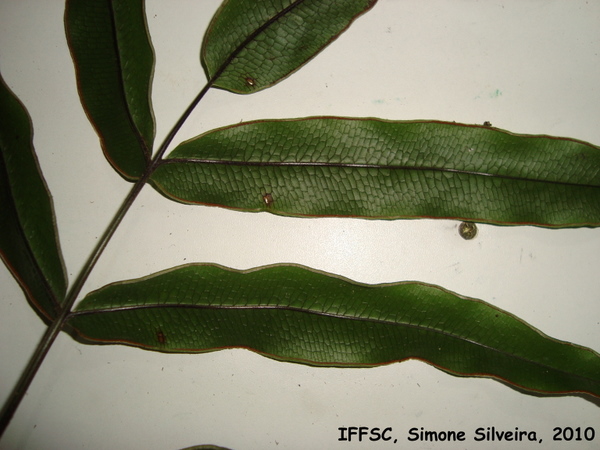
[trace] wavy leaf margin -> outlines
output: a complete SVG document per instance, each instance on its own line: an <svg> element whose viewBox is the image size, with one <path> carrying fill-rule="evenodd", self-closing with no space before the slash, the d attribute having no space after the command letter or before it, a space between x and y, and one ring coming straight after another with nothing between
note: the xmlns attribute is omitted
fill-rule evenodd
<svg viewBox="0 0 600 450"><path fill-rule="evenodd" d="M512 315L480 300L463 297L435 286L411 282L380 285L368 285L295 265L279 265L240 271L209 264L196 264L178 267L140 279L115 283L88 294L69 317L69 325L87 342L124 344L164 352L203 352L236 347L245 348L275 359L319 366L368 367L411 359L422 360L454 375L491 377L529 391L560 394L583 393L600 396L600 355L592 350L550 338Z"/></svg>

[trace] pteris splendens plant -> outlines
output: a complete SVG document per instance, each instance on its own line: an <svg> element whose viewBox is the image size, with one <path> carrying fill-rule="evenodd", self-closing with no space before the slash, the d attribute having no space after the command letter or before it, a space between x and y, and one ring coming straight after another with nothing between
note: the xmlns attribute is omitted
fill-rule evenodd
<svg viewBox="0 0 600 450"><path fill-rule="evenodd" d="M200 353L231 347L246 348L275 359L321 366L366 367L417 358L454 375L492 377L526 391L543 394L583 394L600 397L600 357L593 350L550 338L512 315L480 300L464 297L438 287L416 282L368 285L300 266L282 264L242 271L205 263L186 264L133 280L115 282L79 298L84 284L110 239L141 190L148 184L167 198L179 202L302 217L355 217L375 219L440 218L504 225L532 225L551 228L600 226L600 147L575 139L515 134L488 126L435 121L409 121L332 117L252 121L211 130L179 144L166 154L182 125L212 87L246 95L267 88L291 75L342 33L357 17L376 5L374 0L322 1L302 0L264 1L258 9L248 0L225 0L215 15L202 42L201 59L208 81L160 145L154 143L155 126L150 95L154 61L142 0L67 0L65 17L67 39L75 66L80 98L109 163L133 187L75 281L67 286L51 201L32 146L33 130L25 108L7 86L2 82L0 135L1 255L31 305L49 327L1 414L3 431L57 335L65 330L82 342L123 344L164 352Z"/></svg>

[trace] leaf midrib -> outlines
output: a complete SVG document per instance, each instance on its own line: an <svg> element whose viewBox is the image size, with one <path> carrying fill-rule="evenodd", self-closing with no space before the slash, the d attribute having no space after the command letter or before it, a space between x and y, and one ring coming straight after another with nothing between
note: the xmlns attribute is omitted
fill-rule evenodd
<svg viewBox="0 0 600 450"><path fill-rule="evenodd" d="M381 325L412 328L436 333L445 337L468 343L502 355L560 373L572 377L592 383L597 383L598 381L590 377L572 373L513 353L454 334L440 328L404 322L370 317L354 316L332 313L306 308L282 305L195 305L173 304L155 304L153 305L137 305L105 308L81 311L72 311L67 319L73 317L106 313L142 310L149 309L200 309L223 310L281 310L340 319L374 323Z"/></svg>
<svg viewBox="0 0 600 450"><path fill-rule="evenodd" d="M269 27L281 18L304 2L306 0L296 0L276 14L250 34L231 52L221 65L214 73L208 83L211 86L215 84L218 79L240 53L261 34L266 31ZM203 45L203 58L205 49ZM210 32L209 28L208 32Z"/></svg>
<svg viewBox="0 0 600 450"><path fill-rule="evenodd" d="M545 179L535 178L493 173L473 171L443 167L429 166L396 165L376 164L352 163L320 162L284 161L255 161L225 160L194 158L170 158L161 160L159 165L172 164L182 164L193 163L211 165L221 165L247 167L317 167L340 168L403 171L413 171L436 172L503 179L515 181L535 182L552 184L566 186L589 188L600 188L600 185Z"/></svg>

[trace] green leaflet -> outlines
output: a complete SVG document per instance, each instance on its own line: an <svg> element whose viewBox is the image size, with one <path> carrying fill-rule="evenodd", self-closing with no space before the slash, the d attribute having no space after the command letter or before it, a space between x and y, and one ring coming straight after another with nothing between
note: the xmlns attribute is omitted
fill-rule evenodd
<svg viewBox="0 0 600 450"><path fill-rule="evenodd" d="M150 98L150 93L154 62L154 57L146 25L143 0L67 0L65 15L66 36L75 66L79 92L81 100L91 122L99 135L104 153L111 164L125 179L132 180L140 178L149 163L154 136L154 121Z"/></svg>
<svg viewBox="0 0 600 450"><path fill-rule="evenodd" d="M84 340L106 343L118 343L167 352L203 352L233 347L246 348L279 360L326 366L374 366L412 358L423 360L452 374L493 377L528 390L552 393L584 392L600 397L600 357L594 351L550 338L511 315L479 300L463 298L437 287L418 283L403 283L383 285L365 285L300 267L282 265L242 272L213 265L187 265L141 279L113 284L89 294L71 315L69 323Z"/></svg>
<svg viewBox="0 0 600 450"><path fill-rule="evenodd" d="M254 0L225 0L211 21L204 39L201 52L201 60L209 80L215 80L213 86L239 93L251 93L271 86L292 73L313 57L343 32L357 16L365 12L375 4L377 0L265 0L258 2Z"/></svg>
<svg viewBox="0 0 600 450"><path fill-rule="evenodd" d="M266 120L235 125L211 131L179 145L151 176L151 183L164 195L181 202L223 206L246 211L264 211L291 216L346 216L389 219L406 218L447 218L501 224L530 224L549 227L600 226L600 148L587 143L565 138L519 135L489 127L430 121L387 121L372 119L322 117L291 120Z"/></svg>
<svg viewBox="0 0 600 450"><path fill-rule="evenodd" d="M66 287L66 279L56 231L52 201L39 167L33 146L33 132L30 119L24 107L0 77L0 255L23 289L28 299L45 318L49 319L54 316L65 295Z"/></svg>

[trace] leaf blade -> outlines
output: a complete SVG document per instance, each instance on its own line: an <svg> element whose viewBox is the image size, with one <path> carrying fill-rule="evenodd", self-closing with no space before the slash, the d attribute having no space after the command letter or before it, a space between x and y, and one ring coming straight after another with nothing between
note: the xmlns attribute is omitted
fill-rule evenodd
<svg viewBox="0 0 600 450"><path fill-rule="evenodd" d="M221 5L209 25L202 44L201 61L209 80L214 80L214 86L238 93L251 93L274 85L301 67L339 36L360 15L372 8L377 0L353 0L344 2L308 0L263 1L259 4L249 0L226 0Z"/></svg>
<svg viewBox="0 0 600 450"><path fill-rule="evenodd" d="M87 340L108 343L119 343L168 352L203 352L235 347L246 348L275 359L314 365L368 367L409 359L419 359L455 375L492 377L535 392L569 393L582 392L600 397L600 356L594 351L550 338L511 315L479 300L465 298L433 286L417 283L402 283L382 285L365 285L297 266L281 265L247 271L237 271L213 265L187 265L137 280L110 285L88 295L70 318L70 324Z"/></svg>
<svg viewBox="0 0 600 450"><path fill-rule="evenodd" d="M213 130L181 144L163 162L150 179L154 187L166 196L180 202L221 206L244 211L263 211L292 216L333 216L387 219L412 218L448 218L488 223L511 225L528 224L549 227L600 226L600 148L587 143L566 138L520 135L489 127L432 121L392 121L328 117L301 119L255 121Z"/></svg>
<svg viewBox="0 0 600 450"><path fill-rule="evenodd" d="M0 204L2 211L0 218L0 255L37 311L47 319L54 317L65 295L67 282L56 227L52 199L38 164L33 145L33 130L29 116L25 108L0 77L0 166Z"/></svg>
<svg viewBox="0 0 600 450"><path fill-rule="evenodd" d="M141 177L149 163L155 130L150 94L154 65L154 56L147 29L143 0L128 1L120 0L101 1L67 0L65 12L65 27L68 43L76 71L78 89L83 106L100 139L104 153L111 165L127 180L135 180Z"/></svg>

